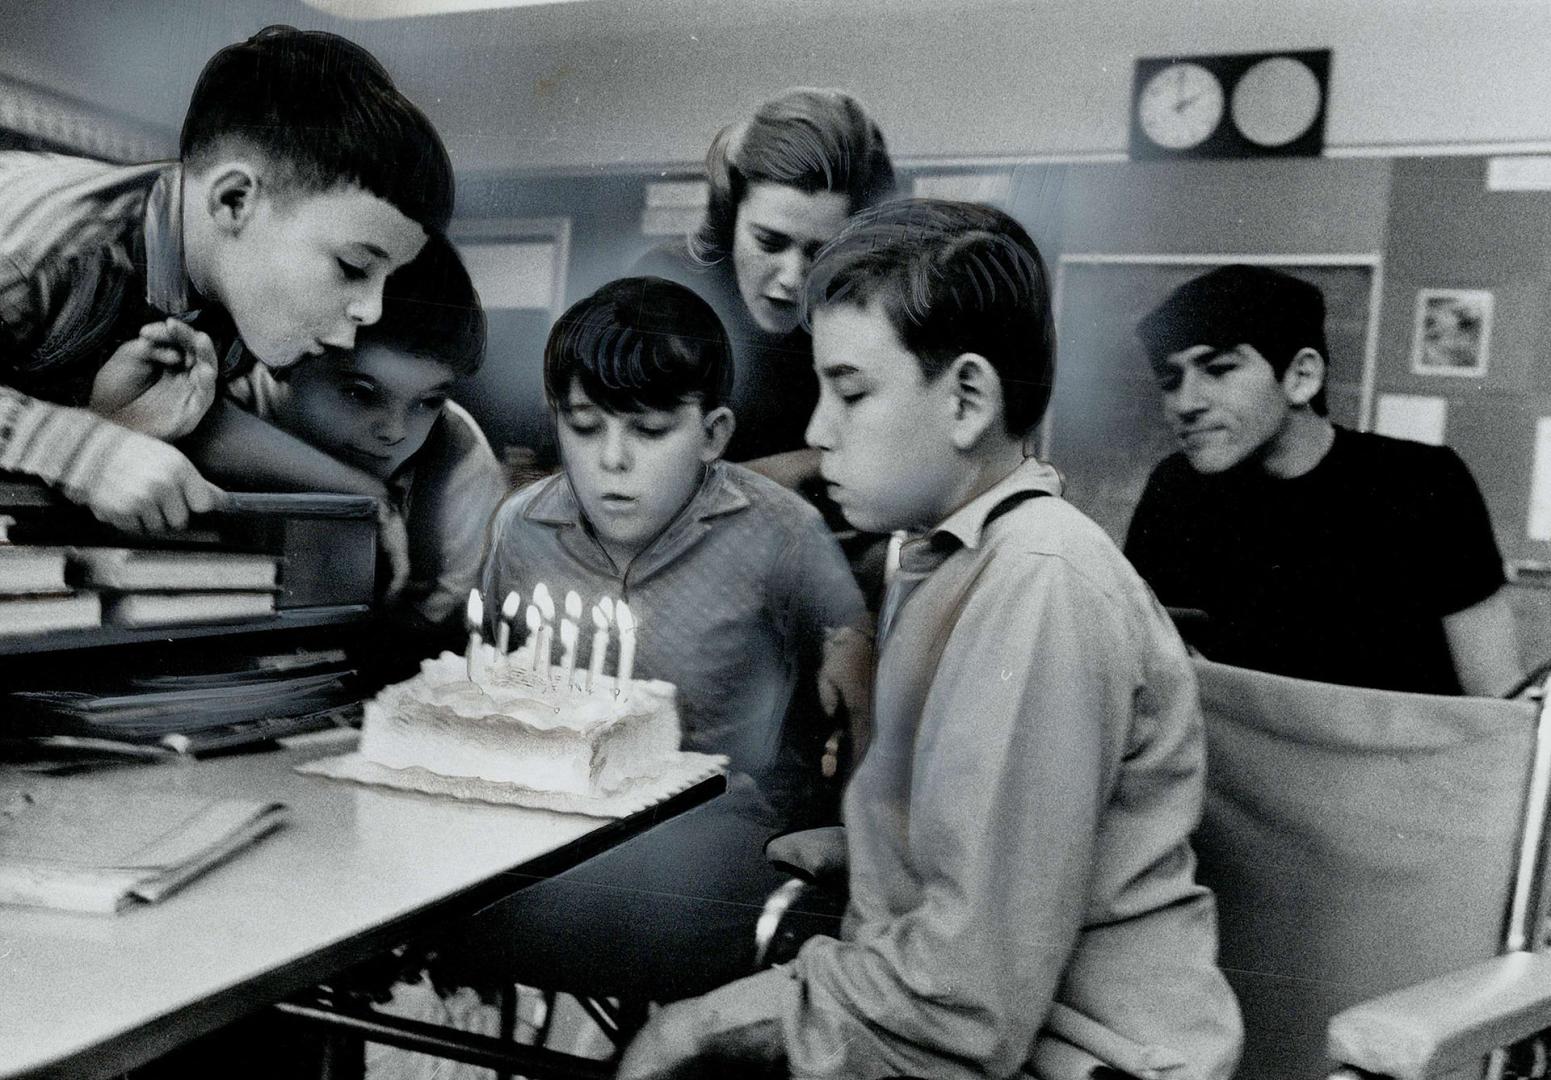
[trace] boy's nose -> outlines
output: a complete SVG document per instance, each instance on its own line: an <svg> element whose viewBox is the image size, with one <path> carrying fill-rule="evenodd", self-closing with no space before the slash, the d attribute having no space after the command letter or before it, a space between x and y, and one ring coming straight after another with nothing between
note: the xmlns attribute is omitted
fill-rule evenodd
<svg viewBox="0 0 1551 1080"><path fill-rule="evenodd" d="M827 408L822 396L807 426L804 437L808 446L821 450L832 449L832 437Z"/></svg>
<svg viewBox="0 0 1551 1080"><path fill-rule="evenodd" d="M381 317L383 305L383 295L384 279L376 279L363 291L353 296L346 306L346 315L352 324L358 326L375 324Z"/></svg>
<svg viewBox="0 0 1551 1080"><path fill-rule="evenodd" d="M601 449L601 463L604 469L610 471L625 471L630 467L631 459L629 447L623 433L617 430L610 430L605 433Z"/></svg>
<svg viewBox="0 0 1551 1080"><path fill-rule="evenodd" d="M374 433L378 441L389 446L398 444L406 437L407 427L403 416L394 413L379 416L374 424Z"/></svg>
<svg viewBox="0 0 1551 1080"><path fill-rule="evenodd" d="M1174 414L1183 417L1195 415L1206 409L1206 402L1201 392L1199 377L1188 368L1181 376L1177 385L1164 393L1165 407Z"/></svg>

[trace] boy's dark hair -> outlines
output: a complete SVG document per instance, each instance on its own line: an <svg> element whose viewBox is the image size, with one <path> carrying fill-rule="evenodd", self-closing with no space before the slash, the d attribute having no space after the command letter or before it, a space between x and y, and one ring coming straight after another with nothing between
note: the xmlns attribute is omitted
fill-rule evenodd
<svg viewBox="0 0 1551 1080"><path fill-rule="evenodd" d="M235 142L256 149L279 170L277 183L317 193L351 183L381 198L430 231L444 229L451 215L454 187L451 163L439 136L425 115L400 93L381 64L368 51L336 34L272 25L243 42L224 47L206 64L195 86L182 129L179 154L185 164L198 168L220 149Z"/></svg>
<svg viewBox="0 0 1551 1080"><path fill-rule="evenodd" d="M806 285L806 318L816 310L842 303L860 306L875 302L889 319L905 348L915 356L927 381L936 380L956 357L971 352L986 358L1002 380L1005 430L1014 436L1026 435L1040 421L1050 400L1055 375L1056 341L1046 266L1037 247L1022 226L1004 212L983 205L934 199L899 199L859 214L817 254Z"/></svg>
<svg viewBox="0 0 1551 1080"><path fill-rule="evenodd" d="M440 233L432 233L416 258L387 277L384 289L382 315L378 322L358 328L356 348L373 343L443 364L461 376L475 373L484 361L487 339L487 324L478 293L454 246Z"/></svg>
<svg viewBox="0 0 1551 1080"><path fill-rule="evenodd" d="M1235 264L1217 268L1178 287L1139 323L1137 332L1156 371L1170 355L1205 344L1216 350L1231 350L1247 344L1267 360L1278 378L1284 375L1296 353L1305 348L1315 349L1325 361L1327 376L1329 356L1325 327L1326 308L1323 294L1317 286L1281 271L1261 266ZM1309 405L1321 417L1329 412L1324 384Z"/></svg>
<svg viewBox="0 0 1551 1080"><path fill-rule="evenodd" d="M574 380L592 402L614 413L654 409L670 410L693 400L706 412L724 404L731 391L734 373L732 355L726 332L712 307L687 287L658 277L631 277L612 281L568 309L552 327L544 353L544 391L552 409L563 408Z"/></svg>
<svg viewBox="0 0 1551 1080"><path fill-rule="evenodd" d="M738 208L752 183L769 182L811 193L830 191L846 196L851 213L875 204L893 195L896 178L881 131L855 99L839 90L794 88L761 105L749 119L724 127L713 140L705 162L710 197L704 221L689 239L690 253L701 263L713 263L730 256Z"/></svg>

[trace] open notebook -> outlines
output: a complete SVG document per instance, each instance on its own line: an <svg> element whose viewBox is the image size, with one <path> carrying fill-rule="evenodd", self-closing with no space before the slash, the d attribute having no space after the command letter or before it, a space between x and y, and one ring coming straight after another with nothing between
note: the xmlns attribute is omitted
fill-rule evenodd
<svg viewBox="0 0 1551 1080"><path fill-rule="evenodd" d="M0 775L0 902L87 912L116 913L137 902L155 902L284 823L287 813L284 804L238 799L218 799L153 791L124 792L47 777Z"/></svg>

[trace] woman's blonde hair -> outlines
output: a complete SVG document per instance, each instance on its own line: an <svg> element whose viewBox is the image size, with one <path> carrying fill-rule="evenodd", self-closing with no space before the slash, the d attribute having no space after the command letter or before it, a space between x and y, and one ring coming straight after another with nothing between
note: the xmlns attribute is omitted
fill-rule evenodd
<svg viewBox="0 0 1551 1080"><path fill-rule="evenodd" d="M738 207L751 184L765 181L809 192L831 191L846 195L851 214L890 198L896 189L894 172L881 130L852 96L834 89L794 88L761 105L750 118L724 127L713 140L706 158L706 172L710 190L709 203L701 226L688 238L691 255L702 264L716 263L730 254Z"/></svg>

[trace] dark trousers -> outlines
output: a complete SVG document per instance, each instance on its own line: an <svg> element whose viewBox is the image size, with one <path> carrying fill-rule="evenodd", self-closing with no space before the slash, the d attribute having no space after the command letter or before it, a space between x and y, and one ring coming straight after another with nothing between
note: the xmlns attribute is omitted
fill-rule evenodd
<svg viewBox="0 0 1551 1080"><path fill-rule="evenodd" d="M451 930L437 946L432 975L440 985L471 985L482 990L514 982L593 997L616 997L630 1001L669 1001L702 993L755 970L755 925L766 899L786 878L763 858L765 842L786 827L751 789L736 790L669 821L563 874L534 884Z"/></svg>

